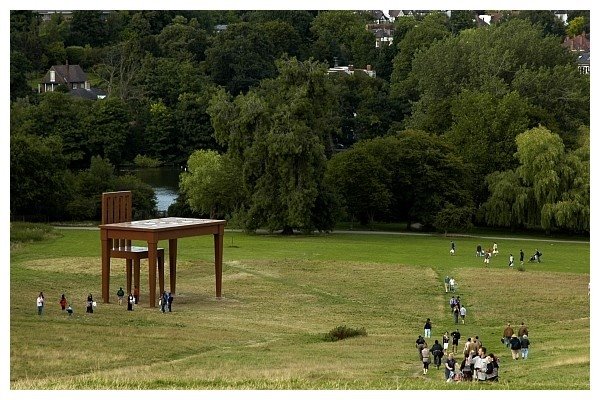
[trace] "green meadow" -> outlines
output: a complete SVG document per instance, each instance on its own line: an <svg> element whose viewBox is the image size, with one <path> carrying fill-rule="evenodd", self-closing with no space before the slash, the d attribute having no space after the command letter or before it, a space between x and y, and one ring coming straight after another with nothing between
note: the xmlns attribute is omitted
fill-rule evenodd
<svg viewBox="0 0 600 400"><path fill-rule="evenodd" d="M286 236L229 232L225 234L222 299L215 298L213 239L209 236L179 240L177 290L171 314L147 306L148 266L142 262L141 300L132 313L117 303L116 290L125 285L124 260L113 259L109 304L101 302L100 245L99 230L61 229L45 240L10 245L10 389L372 389L401 390L444 389L590 389L590 304L587 286L590 280L590 243L536 238L482 237L353 233ZM468 311L465 325L459 325L462 346L467 337L478 335L487 349L500 357L499 383L445 383L441 368L424 375L414 343L428 317L433 321L432 341L455 329L443 283L446 274L455 277L461 299ZM500 339L505 324L519 325L522 321L529 326L531 345L529 359L514 361ZM342 326L365 329L368 334L333 342L323 339L330 330ZM496 240L501 254L493 258L488 269L475 254L475 246L491 247ZM520 248L526 253L525 271L508 268L508 255L512 252L517 261ZM63 292L76 312L69 318L57 304ZM41 290L47 298L43 317L37 316L36 297ZM93 314L85 314L85 301L89 292L99 304ZM541 264L526 262L538 247L543 254ZM449 255L450 239L456 243L457 255Z"/></svg>

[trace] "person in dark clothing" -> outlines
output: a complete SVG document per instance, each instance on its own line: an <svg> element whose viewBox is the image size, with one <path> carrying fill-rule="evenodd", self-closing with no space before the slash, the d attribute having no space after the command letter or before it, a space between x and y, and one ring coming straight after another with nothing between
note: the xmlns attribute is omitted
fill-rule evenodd
<svg viewBox="0 0 600 400"><path fill-rule="evenodd" d="M524 264L524 253L522 249L520 251L520 263L522 267Z"/></svg>
<svg viewBox="0 0 600 400"><path fill-rule="evenodd" d="M135 303L135 299L131 291L128 297L128 305L127 310L129 311L133 311L133 304Z"/></svg>
<svg viewBox="0 0 600 400"><path fill-rule="evenodd" d="M513 360L518 360L519 358L521 347L521 342L517 336L516 334L513 334L509 342Z"/></svg>
<svg viewBox="0 0 600 400"><path fill-rule="evenodd" d="M443 348L441 344L440 344L438 340L435 340L434 344L431 348L430 351L434 358L434 364L438 370L440 366L443 354Z"/></svg>
<svg viewBox="0 0 600 400"><path fill-rule="evenodd" d="M172 310L172 303L174 299L171 292L169 292L168 295L168 311L171 312Z"/></svg>
<svg viewBox="0 0 600 400"><path fill-rule="evenodd" d="M426 342L424 338L420 335L419 335L416 341L416 347L418 351L420 360L422 361L422 351Z"/></svg>
<svg viewBox="0 0 600 400"><path fill-rule="evenodd" d="M168 298L166 291L163 291L163 292L160 303L161 305L161 310L163 313L165 312L167 308Z"/></svg>
<svg viewBox="0 0 600 400"><path fill-rule="evenodd" d="M527 359L528 357L528 350L530 345L530 341L527 334L524 334L521 339L521 355L523 360Z"/></svg>
<svg viewBox="0 0 600 400"><path fill-rule="evenodd" d="M459 341L461 337L461 335L458 329L457 329L451 333L452 341L452 353L454 353L456 354L458 350Z"/></svg>
<svg viewBox="0 0 600 400"><path fill-rule="evenodd" d="M92 294L89 294L87 298L87 302L86 313L92 313L94 312L93 307L93 299Z"/></svg>

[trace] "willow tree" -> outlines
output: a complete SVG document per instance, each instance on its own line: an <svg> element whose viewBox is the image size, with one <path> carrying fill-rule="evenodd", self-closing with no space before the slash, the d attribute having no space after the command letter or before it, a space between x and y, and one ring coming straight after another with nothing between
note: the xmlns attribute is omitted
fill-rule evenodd
<svg viewBox="0 0 600 400"><path fill-rule="evenodd" d="M249 194L244 206L245 214L243 223L248 231L263 227L271 231L282 229L286 234L295 229L310 231L314 229L328 230L333 227L332 210L326 209L333 206L323 182L326 165L326 154L331 151L331 137L337 125L337 101L326 73L326 66L313 61L300 62L293 58L278 60L277 64L279 75L273 79L263 80L260 86L233 98L222 91L214 97L208 110L215 132L215 137L220 144L227 147L227 155L239 165L245 191Z"/></svg>
<svg viewBox="0 0 600 400"><path fill-rule="evenodd" d="M515 155L519 163L517 169L492 173L486 178L491 195L486 203L482 206L486 222L493 225L514 227L519 226L540 227L547 231L556 228L579 232L590 232L590 174L589 151L589 129L581 129L580 134L580 146L575 150L567 152L561 138L556 134L541 126L519 134L516 139L517 151Z"/></svg>

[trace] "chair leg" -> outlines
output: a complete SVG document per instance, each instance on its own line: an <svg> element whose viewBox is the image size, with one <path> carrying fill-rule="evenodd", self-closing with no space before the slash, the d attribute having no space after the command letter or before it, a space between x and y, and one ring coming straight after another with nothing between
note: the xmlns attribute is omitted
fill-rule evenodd
<svg viewBox="0 0 600 400"><path fill-rule="evenodd" d="M140 260L136 258L134 261L134 292L136 304L139 302L140 292Z"/></svg>

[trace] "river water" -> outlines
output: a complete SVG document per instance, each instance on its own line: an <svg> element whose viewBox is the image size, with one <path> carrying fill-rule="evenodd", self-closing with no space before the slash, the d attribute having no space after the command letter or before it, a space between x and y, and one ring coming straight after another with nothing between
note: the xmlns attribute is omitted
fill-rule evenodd
<svg viewBox="0 0 600 400"><path fill-rule="evenodd" d="M179 175L181 171L179 168L173 168L162 167L158 168L149 168L125 170L122 172L134 175L144 182L148 184L154 189L157 200L157 209L160 211L166 211L171 204L174 203L178 195L178 191Z"/></svg>

